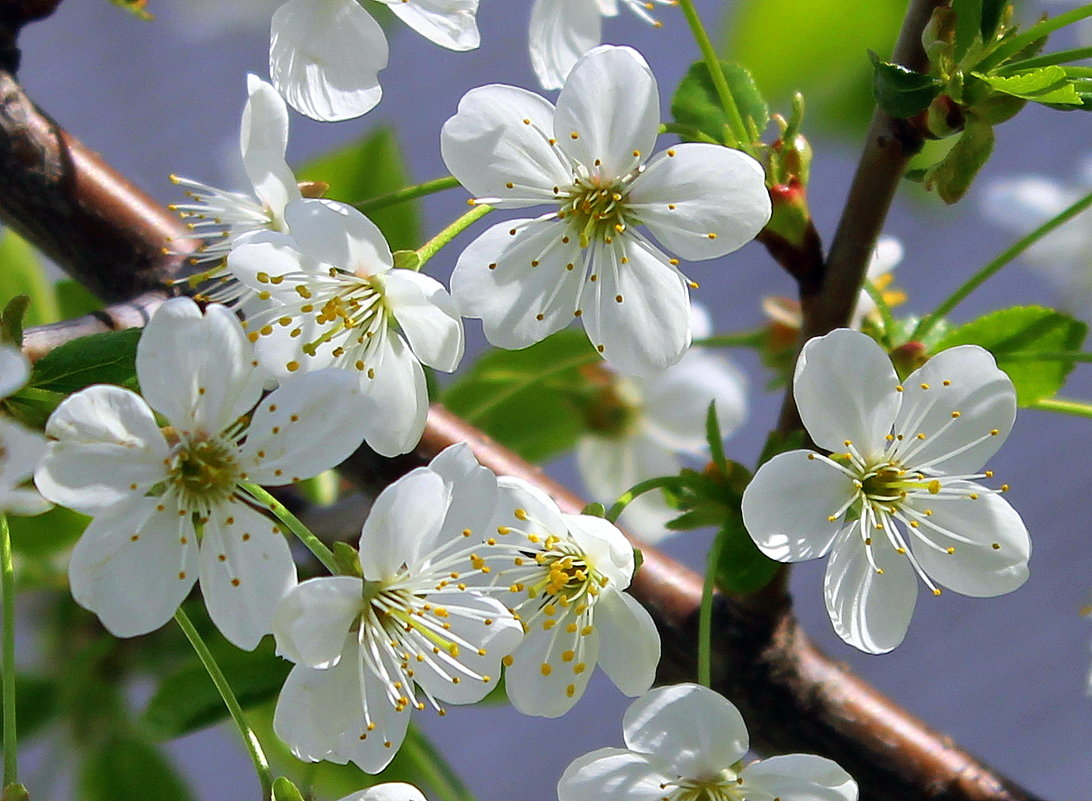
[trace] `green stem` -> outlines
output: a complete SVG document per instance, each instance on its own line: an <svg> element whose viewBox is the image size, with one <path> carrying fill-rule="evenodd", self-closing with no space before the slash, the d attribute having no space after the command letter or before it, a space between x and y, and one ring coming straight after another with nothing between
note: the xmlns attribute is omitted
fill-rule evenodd
<svg viewBox="0 0 1092 801"><path fill-rule="evenodd" d="M937 322L949 313L974 290L1033 244L1092 205L1092 192L1079 200L1016 242L984 266L933 311L919 322L910 339L921 340Z"/></svg>
<svg viewBox="0 0 1092 801"><path fill-rule="evenodd" d="M312 553L332 574L337 575L339 571L332 551L278 500L262 487L252 483L242 483L241 487L256 500L271 511Z"/></svg>
<svg viewBox="0 0 1092 801"><path fill-rule="evenodd" d="M491 211L492 207L486 204L475 204L473 208L460 217L415 251L420 259L419 265L422 266L460 233Z"/></svg>
<svg viewBox="0 0 1092 801"><path fill-rule="evenodd" d="M417 773L438 795L442 801L475 801L474 796L461 780L453 768L419 729L415 729L403 743L401 751L413 763Z"/></svg>
<svg viewBox="0 0 1092 801"><path fill-rule="evenodd" d="M1074 401L1056 398L1049 398L1047 399L1041 399L1032 404L1030 408L1092 418L1092 404L1078 401Z"/></svg>
<svg viewBox="0 0 1092 801"><path fill-rule="evenodd" d="M994 52L975 67L976 71L985 73L1008 58L1019 52L1024 48L1054 31L1088 17L1092 16L1092 3L1040 22L1019 33L997 48Z"/></svg>
<svg viewBox="0 0 1092 801"><path fill-rule="evenodd" d="M1092 57L1092 47L1081 47L1068 50L1059 51L1019 61L1006 64L996 72L1001 75L1007 75L1031 69L1058 64L1063 64Z"/></svg>
<svg viewBox="0 0 1092 801"><path fill-rule="evenodd" d="M472 424L476 424L480 422L486 413L517 394L531 387L542 383L549 379L570 369L600 361L601 357L596 351L589 352L559 363L546 370L520 382L509 384L502 389L492 394L482 403L462 415L465 421Z"/></svg>
<svg viewBox="0 0 1092 801"><path fill-rule="evenodd" d="M0 512L0 581L2 585L2 623L3 627L2 642L2 675L4 778L3 783L5 787L18 781L17 770L17 759L18 751L16 721L15 650L15 583L10 533L6 514Z"/></svg>
<svg viewBox="0 0 1092 801"><path fill-rule="evenodd" d="M201 636L181 607L175 613L174 618L190 643L219 693L236 725L256 771L262 790L262 800L272 799L273 777L265 753L257 736L247 721L241 707L228 682Z"/></svg>
<svg viewBox="0 0 1092 801"><path fill-rule="evenodd" d="M628 505L641 495L654 490L677 485L679 481L679 476L660 476L640 482L632 487L613 504L605 516L607 520L614 523Z"/></svg>
<svg viewBox="0 0 1092 801"><path fill-rule="evenodd" d="M885 344L890 345L890 339L895 329L895 321L890 307L883 295L883 292L874 285L872 281L866 279L862 285L862 288L874 302L882 320Z"/></svg>
<svg viewBox="0 0 1092 801"><path fill-rule="evenodd" d="M736 141L725 143L730 147L737 148L753 156L751 136L744 123L721 67L719 58L713 45L693 4L693 0L679 0L679 5L685 16L708 69L719 99L728 119L730 132Z"/></svg>
<svg viewBox="0 0 1092 801"><path fill-rule="evenodd" d="M660 125L659 133L673 133L694 141L720 145L722 143L700 130L692 126L674 122L667 122Z"/></svg>
<svg viewBox="0 0 1092 801"><path fill-rule="evenodd" d="M764 342L768 331L764 327L750 331L739 332L724 334L719 334L708 337L696 339L692 343L694 347L760 347Z"/></svg>
<svg viewBox="0 0 1092 801"><path fill-rule="evenodd" d="M698 649L697 671L699 684L711 688L711 655L712 609L716 569L719 562L722 541L719 533L712 544L707 558L699 616Z"/></svg>
<svg viewBox="0 0 1092 801"><path fill-rule="evenodd" d="M459 181L451 175L425 182L371 198L354 204L355 208L365 213L415 199L435 193L460 186Z"/></svg>

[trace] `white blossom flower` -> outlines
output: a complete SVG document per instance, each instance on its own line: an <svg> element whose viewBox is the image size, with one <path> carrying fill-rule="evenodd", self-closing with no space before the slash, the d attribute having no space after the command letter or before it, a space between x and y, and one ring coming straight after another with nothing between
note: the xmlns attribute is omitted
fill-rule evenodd
<svg viewBox="0 0 1092 801"><path fill-rule="evenodd" d="M452 279L452 291L464 315L482 318L487 339L497 347L525 348L580 317L593 344L620 372L651 375L678 361L691 341L688 282L676 263L636 227L642 223L663 246L688 259L720 258L751 240L770 218L770 203L759 163L741 152L710 144L682 144L647 160L656 140L660 118L656 80L641 56L633 49L603 46L590 52L575 65L555 107L539 96L512 86L492 85L472 90L461 99L458 113L443 126L441 147L446 166L479 201L507 209L552 203L554 210L540 217L505 221L486 230L460 255Z"/></svg>
<svg viewBox="0 0 1092 801"><path fill-rule="evenodd" d="M581 698L597 662L624 695L638 696L651 686L660 654L660 638L649 613L625 590L632 578L635 566L632 546L615 526L600 517L562 514L550 497L518 478L498 477L499 503L484 556L474 555L471 565L483 572L478 578L502 593L501 600L518 615L526 633L522 644L506 660L506 689L514 708L525 714L556 718L566 712Z"/></svg>
<svg viewBox="0 0 1092 801"><path fill-rule="evenodd" d="M172 181L186 189L191 202L169 206L187 221L190 236L202 242L201 250L191 258L193 263L207 265L206 271L186 279L215 282L205 296L212 302L233 303L248 298L252 293L232 279L223 262L234 246L248 235L261 231L288 231L283 212L288 203L301 197L300 189L285 159L288 136L288 115L284 102L272 86L253 75L248 75L248 97L242 114L240 130L240 147L244 169L253 189L253 196L224 190L174 175Z"/></svg>
<svg viewBox="0 0 1092 801"><path fill-rule="evenodd" d="M632 704L623 718L625 748L603 748L584 755L569 765L558 784L559 801L721 801L857 801L858 788L853 778L834 761L812 754L780 755L742 765L750 742L744 721L734 705L713 690L691 683L655 688Z"/></svg>
<svg viewBox="0 0 1092 801"><path fill-rule="evenodd" d="M361 441L357 419L366 411L352 381L337 370L285 383L259 403L265 377L237 320L224 306L210 306L204 315L190 299L177 298L162 305L144 331L137 348L136 372L144 397L117 386L95 385L70 396L51 414L45 433L54 439L34 479L44 496L94 518L73 550L68 574L75 601L97 614L106 628L121 637L151 632L169 620L198 578L212 620L232 643L250 650L271 630L274 604L296 581L295 569L282 528L258 508L239 483L279 485L314 475L343 461ZM154 413L168 420L169 427L161 430Z"/></svg>
<svg viewBox="0 0 1092 801"><path fill-rule="evenodd" d="M388 782L373 786L340 799L340 801L427 801L419 789L412 785L401 782Z"/></svg>
<svg viewBox="0 0 1092 801"><path fill-rule="evenodd" d="M259 234L233 250L227 264L237 278L273 302L270 309L251 316L247 323L259 358L279 376L333 365L354 372L362 393L374 401L378 413L362 421L369 446L386 457L408 452L417 444L424 428L429 400L422 363L450 373L462 358L464 344L462 323L451 297L437 280L408 269L393 269L391 250L377 227L353 207L327 200L303 200L290 204L285 213L293 235Z"/></svg>
<svg viewBox="0 0 1092 801"><path fill-rule="evenodd" d="M496 477L477 463L464 444L445 449L427 468L416 469L385 489L376 500L360 536L360 563L363 579L352 576L325 577L304 582L288 593L276 611L274 629L279 653L297 663L284 684L275 712L274 729L299 759L353 762L369 773L379 772L390 762L404 738L412 707L423 711L427 702L444 714L440 702L463 704L480 701L500 674L501 660L523 639L520 624L499 601L468 588L470 555L481 548L480 536L496 504Z"/></svg>
<svg viewBox="0 0 1092 801"><path fill-rule="evenodd" d="M350 120L367 112L379 102L382 93L377 74L387 65L388 47L382 28L357 0L289 0L276 11L272 18L270 49L270 73L273 83L293 108L314 119L328 121ZM451 50L464 51L479 47L479 35L476 22L478 0L379 0L409 26L434 43Z"/></svg>
<svg viewBox="0 0 1092 801"><path fill-rule="evenodd" d="M656 477L678 474L683 466L682 456L708 459L705 424L709 404L714 401L722 435L727 437L742 424L746 416L746 377L732 362L714 353L695 347L687 351L679 362L658 376L643 379L623 376L604 369L606 385L601 394L601 425L580 437L576 447L577 468L590 496L608 505L637 483ZM620 525L650 544L672 533L664 525L680 513L667 505L660 492L650 492L633 499L619 518ZM712 326L705 311L696 305L692 326L697 337L709 336Z"/></svg>
<svg viewBox="0 0 1092 801"><path fill-rule="evenodd" d="M938 596L939 584L971 597L990 597L1013 591L1027 580L1030 540L1020 516L998 493L977 482L994 474L980 467L1002 444L1015 420L1016 400L1014 386L987 351L971 344L942 351L900 383L887 356L873 340L858 332L840 329L805 344L794 377L794 394L804 424L814 443L832 456L799 449L778 455L760 468L744 494L742 508L745 525L759 548L771 558L790 563L830 554L824 588L827 608L836 632L848 643L873 654L887 652L902 642L915 606L918 576Z"/></svg>
<svg viewBox="0 0 1092 801"><path fill-rule="evenodd" d="M46 448L44 437L18 424L0 417L0 514L10 513L21 516L33 516L45 511L51 506L33 489L25 486L33 474ZM18 349L0 344L0 401L17 391L25 384L30 373L30 363Z"/></svg>
<svg viewBox="0 0 1092 801"><path fill-rule="evenodd" d="M1059 289L1058 302L1061 307L1087 320L1092 318L1092 236L1092 210L1086 210L1031 245L1020 257ZM983 212L988 219L1020 235L1027 234L1077 201L1092 188L1092 158L1086 158L1077 173L1076 180L1071 186L1045 176L1033 175L1017 176L993 182L987 186L983 198Z"/></svg>
<svg viewBox="0 0 1092 801"><path fill-rule="evenodd" d="M644 21L656 27L663 25L650 14L654 4L675 5L678 0L535 0L532 8L529 32L529 43L532 66L543 89L560 89L572 68L580 57L601 43L602 18L617 16L620 2Z"/></svg>

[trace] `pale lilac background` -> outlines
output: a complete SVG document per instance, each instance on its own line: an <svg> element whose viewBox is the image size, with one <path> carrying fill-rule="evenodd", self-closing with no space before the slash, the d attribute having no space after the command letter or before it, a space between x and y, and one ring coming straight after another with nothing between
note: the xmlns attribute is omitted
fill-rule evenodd
<svg viewBox="0 0 1092 801"><path fill-rule="evenodd" d="M1008 444L991 466L1013 488L1009 498L1023 514L1035 540L1031 581L1017 593L997 600L970 600L948 593L938 600L923 594L906 642L893 654L871 658L842 645L832 633L821 602L821 563L794 569L793 589L805 628L829 651L914 712L1033 791L1047 798L1086 799L1092 782L1092 703L1086 694L1092 624L1078 613L1089 598L1092 538L1089 534L1089 420L1023 413ZM184 0L151 0L160 20L142 24L109 7L104 0L68 0L52 19L26 29L23 77L33 97L58 120L159 200L178 199L166 177L171 171L214 183L234 180L226 166L234 151L247 71L266 72L266 34L262 25L200 36L185 33ZM527 0L483 0L480 22L485 47L470 54L449 54L401 27L393 33L391 65L382 75L387 96L364 120L324 126L293 114L290 158L301 160L386 122L396 125L411 158L416 181L444 174L437 146L439 128L466 89L494 81L533 86L525 49ZM523 718L504 708L456 709L443 721L426 717L428 729L482 799L553 799L555 781L570 759L596 747L620 744L620 719L627 702L600 676L572 714L554 721ZM897 282L911 292L911 308L924 312L955 287L962 276L1009 243L1009 235L983 223L975 210L982 183L952 214L910 192L901 198L887 228L908 246ZM1033 109L999 130L997 153L986 175L1039 171L1064 177L1069 161L1088 152L1087 117ZM696 297L714 311L722 331L759 323L758 297L793 289L760 247L750 246L721 263L692 265L689 273L703 285ZM206 801L234 801L257 796L257 784L230 731L190 736L172 752ZM606 25L609 39L641 48L660 80L663 100L695 55L680 15L668 8L664 30L647 29L628 14ZM818 227L829 239L854 161L854 147L817 141L812 183ZM1052 301L1049 288L1034 273L1013 266L957 310L958 321L1000 304ZM752 462L776 413L778 397L760 392L765 380L754 358L742 357L756 389L749 424L730 444L729 456ZM465 194L455 191L426 203L429 234L464 209ZM709 537L685 534L667 550L698 566ZM1080 368L1066 395L1092 397L1092 382ZM431 264L445 280L457 247ZM719 4L705 1L698 7L713 20ZM571 464L561 463L558 476L572 482ZM480 327L467 325L480 347Z"/></svg>

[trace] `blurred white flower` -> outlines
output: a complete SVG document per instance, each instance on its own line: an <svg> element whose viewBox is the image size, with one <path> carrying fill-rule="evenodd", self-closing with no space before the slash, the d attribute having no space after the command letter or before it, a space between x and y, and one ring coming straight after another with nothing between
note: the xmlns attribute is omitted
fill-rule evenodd
<svg viewBox="0 0 1092 801"><path fill-rule="evenodd" d="M472 565L482 572L475 580L501 593L500 600L517 614L525 631L524 641L506 660L506 690L514 707L525 714L556 718L569 710L581 697L597 663L625 695L638 696L650 688L660 655L660 637L648 612L625 590L632 578L635 566L632 546L616 527L601 517L562 514L550 497L518 478L499 477L497 511L482 555L472 555Z"/></svg>
<svg viewBox="0 0 1092 801"><path fill-rule="evenodd" d="M660 117L657 82L641 55L630 48L602 46L585 55L573 69L555 107L539 96L513 86L493 85L470 90L442 129L441 150L447 167L480 202L508 209L550 204L555 209L539 217L510 220L487 229L461 253L452 277L452 291L464 315L482 318L487 339L498 347L513 349L529 346L580 317L593 344L616 369L631 375L652 375L677 362L691 342L688 282L677 264L636 227L643 224L665 247L688 259L713 259L736 250L754 238L768 221L771 207L760 164L741 152L716 145L696 143L678 145L648 159L658 135Z"/></svg>
<svg viewBox="0 0 1092 801"><path fill-rule="evenodd" d="M1076 180L1068 184L1044 176L1030 175L1012 177L991 182L985 190L982 209L987 218L1019 235L1027 234L1078 200L1092 189L1092 158L1087 158L1076 172ZM1058 289L1058 306L1086 320L1092 319L1092 211L1086 210L1032 245L1020 257L1050 280Z"/></svg>
<svg viewBox="0 0 1092 801"><path fill-rule="evenodd" d="M419 789L409 784L401 782L388 782L373 786L340 799L340 801L427 801Z"/></svg>
<svg viewBox="0 0 1092 801"><path fill-rule="evenodd" d="M0 417L0 514L10 513L22 516L33 516L45 511L51 506L34 488L26 487L46 449L45 439L41 435L14 422ZM25 384L30 373L30 364L24 355L14 347L0 344L0 401L17 391Z"/></svg>
<svg viewBox="0 0 1092 801"><path fill-rule="evenodd" d="M768 557L788 563L830 555L823 591L834 630L848 643L871 654L890 651L903 640L917 600L917 575L938 596L940 585L972 597L990 597L1013 591L1027 580L1031 544L1022 519L998 492L977 483L993 474L980 468L1001 446L1015 420L1016 396L1012 383L987 351L969 344L942 351L900 383L887 355L871 338L842 328L805 343L792 385L802 421L813 441L832 456L800 449L778 455L760 468L743 495L743 520L753 540Z"/></svg>
<svg viewBox="0 0 1092 801"><path fill-rule="evenodd" d="M317 474L343 461L361 441L359 418L367 412L351 378L335 369L285 383L259 403L266 379L235 316L223 306L211 305L204 313L187 297L164 302L144 331L137 348L136 373L145 398L115 385L95 385L67 397L50 416L45 432L53 439L34 479L43 496L94 518L74 548L69 567L70 588L76 601L99 616L105 628L121 638L143 634L166 624L198 578L212 620L232 644L251 650L272 627L274 605L297 580L285 535L277 522L258 509L241 484L281 485ZM157 411L170 425L162 430L154 417Z"/></svg>
<svg viewBox="0 0 1092 801"><path fill-rule="evenodd" d="M311 118L324 121L340 121L360 116L375 106L382 96L377 73L387 65L388 47L384 31L358 0L289 0L276 11L272 18L270 48L270 73L273 83L292 107ZM385 5L406 24L434 43L454 51L465 51L479 47L479 35L475 17L479 0L377 0Z"/></svg>
<svg viewBox="0 0 1092 801"><path fill-rule="evenodd" d="M686 683L653 689L630 706L623 719L625 748L603 748L578 758L566 769L557 787L560 801L731 801L856 801L859 789L851 776L832 760L809 754L780 755L742 765L750 740L738 708L714 691L696 684Z"/></svg>
<svg viewBox="0 0 1092 801"><path fill-rule="evenodd" d="M346 575L308 580L290 591L278 607L274 623L278 653L296 663L283 688L274 715L274 730L301 760L353 761L366 772L377 773L390 762L404 739L412 709L424 710L426 702L442 712L439 701L463 705L481 700L499 677L502 659L523 639L520 624L501 602L466 586L477 569L464 569L482 545L472 532L483 533L497 501L496 479L490 471L478 465L465 443L447 448L425 468L417 468L385 489L377 498L364 525L360 540L361 578Z"/></svg>
<svg viewBox="0 0 1092 801"><path fill-rule="evenodd" d="M283 376L332 366L351 371L362 393L374 403L377 412L362 422L370 447L387 457L407 452L417 444L424 429L429 401L422 363L450 373L463 357L463 325L450 295L436 279L408 269L393 269L393 255L377 226L351 206L327 200L307 199L290 204L285 211L293 236L271 233L255 235L232 251L227 263L234 276L270 303L266 310L249 315L247 326L259 357L274 373Z"/></svg>
<svg viewBox="0 0 1092 801"><path fill-rule="evenodd" d="M650 13L655 4L675 5L678 0L535 0L532 8L529 32L529 47L532 66L542 88L550 90L561 88L572 67L581 56L601 43L602 18L616 16L621 3L644 21L656 27L662 26Z"/></svg>

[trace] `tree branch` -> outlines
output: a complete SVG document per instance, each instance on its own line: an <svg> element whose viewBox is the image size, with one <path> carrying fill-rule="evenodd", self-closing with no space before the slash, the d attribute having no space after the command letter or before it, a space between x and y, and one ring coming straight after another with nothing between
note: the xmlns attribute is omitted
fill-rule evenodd
<svg viewBox="0 0 1092 801"><path fill-rule="evenodd" d="M1033 797L981 764L814 649L793 620L787 596L779 592L763 605L720 596L716 603L714 685L741 706L760 750L815 750L838 760L860 782L863 798L899 801L1035 801ZM162 294L164 281L180 274L185 258L162 254L163 239L180 229L168 214L86 151L31 105L9 74L0 75L4 99L0 107L0 215L101 296L114 300L138 299L87 319L28 331L26 346L35 355L90 330L143 323ZM696 632L702 577L643 544L644 561L631 590L655 617L664 642L660 681L690 680L695 676ZM414 454L387 460L363 448L343 468L361 484L378 489L455 442L469 442L480 462L498 473L522 477L552 495L567 512L582 510L584 501L438 406L433 408L423 440ZM829 287L849 286L858 261L863 264L883 217L849 226L827 267ZM894 152L877 144L891 187L897 181ZM838 316L837 310L809 315L809 332Z"/></svg>

